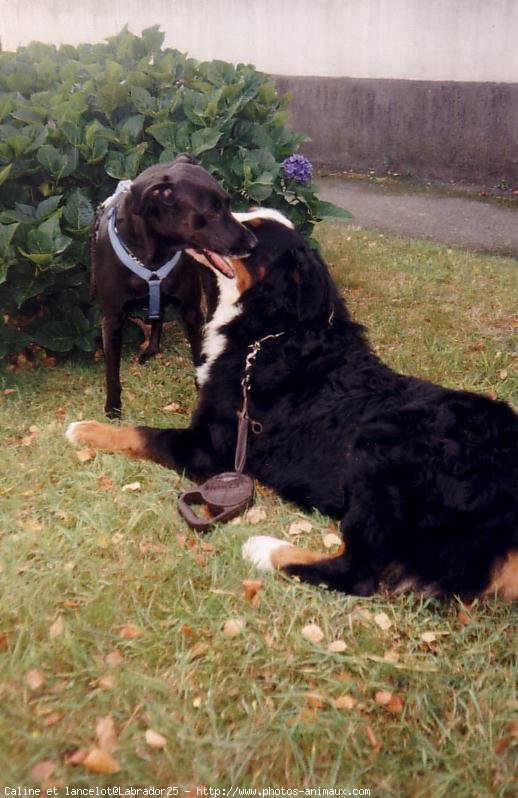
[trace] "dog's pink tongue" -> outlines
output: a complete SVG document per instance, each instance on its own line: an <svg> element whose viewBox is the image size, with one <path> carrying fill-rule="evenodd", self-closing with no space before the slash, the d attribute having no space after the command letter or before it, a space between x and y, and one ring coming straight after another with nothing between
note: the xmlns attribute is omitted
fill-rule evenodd
<svg viewBox="0 0 518 798"><path fill-rule="evenodd" d="M203 250L203 253L210 263L228 278L232 279L236 276L229 262L228 259L224 258L217 253L209 250Z"/></svg>

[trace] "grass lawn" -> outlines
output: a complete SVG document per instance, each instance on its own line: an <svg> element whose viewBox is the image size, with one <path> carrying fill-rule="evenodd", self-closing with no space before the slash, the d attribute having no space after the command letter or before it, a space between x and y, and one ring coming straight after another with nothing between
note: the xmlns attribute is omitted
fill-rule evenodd
<svg viewBox="0 0 518 798"><path fill-rule="evenodd" d="M355 599L268 575L253 601L245 596L242 581L258 577L241 559L240 546L250 534L287 535L292 523L307 519L312 527L299 533L298 542L317 549L333 528L329 518L304 514L261 488L256 505L265 511L258 524L243 519L198 539L177 515L176 495L189 484L183 477L154 465L101 454L82 462L62 434L70 420L103 416L103 363L83 360L45 368L0 371L1 502L0 557L0 784L67 787L180 787L196 796L196 788L341 788L369 790L372 797L512 796L518 745L517 607L484 600L469 607L416 597ZM516 365L518 262L363 231L338 225L320 225L319 236L326 256L356 318L367 325L378 352L397 369L455 386L488 392L511 401L518 396ZM195 400L192 369L181 333L168 334L163 355L142 368L134 363L134 351L128 351L123 364L125 418L130 424L186 425ZM120 767L117 773L93 774L81 760L94 747L110 749L111 759L100 768ZM307 623L320 626L324 638L315 644L301 633ZM163 409L175 401L178 412Z"/></svg>

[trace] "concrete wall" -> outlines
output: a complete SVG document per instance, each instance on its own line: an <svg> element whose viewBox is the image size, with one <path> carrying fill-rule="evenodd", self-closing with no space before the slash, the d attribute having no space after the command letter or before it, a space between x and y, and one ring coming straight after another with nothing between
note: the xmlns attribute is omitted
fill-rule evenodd
<svg viewBox="0 0 518 798"><path fill-rule="evenodd" d="M518 181L518 0L146 0L79 0L0 0L0 37L3 49L13 49L34 39L60 44L99 40L116 33L127 23L134 33L158 23L166 34L166 43L199 58L247 62L278 76L279 86L294 90L293 125L314 139L304 150L319 164L345 169L388 168L420 176L483 181Z"/></svg>

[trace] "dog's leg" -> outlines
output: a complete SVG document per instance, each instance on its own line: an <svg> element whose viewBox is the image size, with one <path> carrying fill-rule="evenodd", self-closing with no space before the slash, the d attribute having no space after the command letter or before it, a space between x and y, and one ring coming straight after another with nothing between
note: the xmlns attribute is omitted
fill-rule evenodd
<svg viewBox="0 0 518 798"><path fill-rule="evenodd" d="M123 316L118 314L103 317L102 322L102 336L103 346L106 364L106 394L105 413L110 418L119 418L121 415L121 398L120 365L122 341L122 336Z"/></svg>
<svg viewBox="0 0 518 798"><path fill-rule="evenodd" d="M345 553L345 545L334 555L315 552L299 548L283 540L264 536L256 536L248 539L243 546L243 557L254 564L261 571L280 571L310 584L321 585L353 595L364 596L372 595L377 590L377 580L368 565L360 565L358 561L349 554Z"/></svg>
<svg viewBox="0 0 518 798"><path fill-rule="evenodd" d="M138 362L141 364L145 363L159 352L163 324L161 320L157 319L151 321L151 334L147 346L141 353L138 358Z"/></svg>
<svg viewBox="0 0 518 798"><path fill-rule="evenodd" d="M100 423L96 421L80 421L70 424L65 434L70 442L111 453L119 453L138 459L146 459L195 477L216 472L220 467L214 456L209 434L200 428L174 429L161 429L157 428L121 426Z"/></svg>

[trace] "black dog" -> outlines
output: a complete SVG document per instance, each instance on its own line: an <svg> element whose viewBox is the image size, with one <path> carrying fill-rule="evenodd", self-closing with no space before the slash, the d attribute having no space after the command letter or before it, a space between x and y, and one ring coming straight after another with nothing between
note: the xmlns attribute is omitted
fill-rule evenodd
<svg viewBox="0 0 518 798"><path fill-rule="evenodd" d="M251 371L248 416L261 425L259 434L249 436L247 472L291 501L341 519L345 549L333 557L306 551L274 538L254 537L244 545L244 555L262 569L280 569L303 580L359 595L370 595L384 585L394 592L411 587L430 595L471 597L496 593L508 599L518 598L518 417L507 404L468 392L451 390L395 372L380 362L368 344L362 328L352 321L320 255L309 250L300 236L272 214L258 214L247 223L260 242L248 259L233 261L235 280L219 275L220 303L206 331L205 362L199 369L201 388L198 405L188 429L117 428L92 422L78 422L68 429L68 439L97 448L147 458L197 478L232 468L236 439L236 415L242 404L242 381L248 349L256 341L260 348Z"/></svg>
<svg viewBox="0 0 518 798"><path fill-rule="evenodd" d="M158 352L162 325L162 310L170 302L178 303L195 363L199 363L202 327L213 312L216 299L216 288L212 276L181 251L188 247L199 252L206 252L216 262L220 256L247 254L255 243L254 237L231 215L229 196L212 176L197 164L192 156L184 154L171 163L158 164L147 169L122 191L118 192L100 207L92 240L92 287L101 304L103 345L106 361L106 415L117 418L121 413L120 367L122 328L125 317L136 308L147 307L151 325L151 335L148 347L140 356L141 363ZM161 281L156 278L162 270L168 272Z"/></svg>

